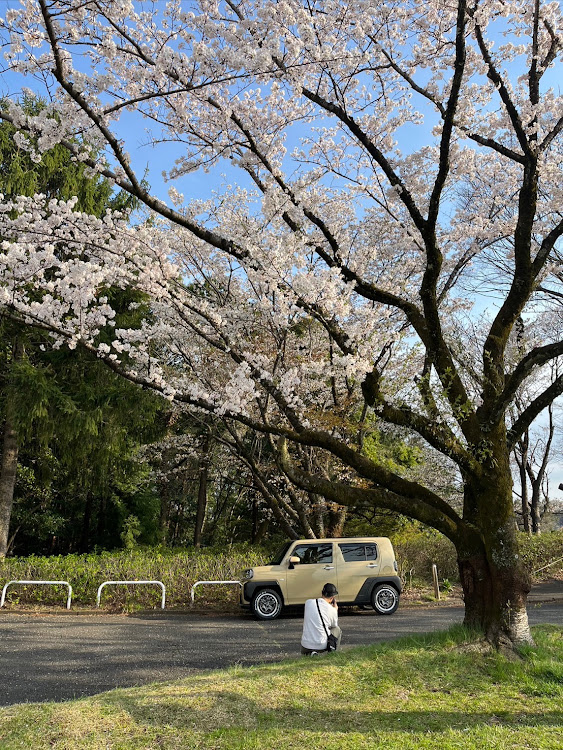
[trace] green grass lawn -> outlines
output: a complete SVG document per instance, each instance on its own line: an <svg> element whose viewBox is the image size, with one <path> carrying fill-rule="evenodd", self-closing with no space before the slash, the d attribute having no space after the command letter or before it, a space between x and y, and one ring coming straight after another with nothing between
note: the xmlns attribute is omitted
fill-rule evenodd
<svg viewBox="0 0 563 750"><path fill-rule="evenodd" d="M133 748L200 748L204 750L344 750L369 747L401 750L432 748L443 750L481 748L486 750L521 748L563 749L563 629L546 625L533 630L537 647L524 649L521 659L510 660L499 654L483 653L470 634L459 627L448 632L381 645L345 650L334 655L301 659L253 668L235 668L142 688L113 690L93 697L64 703L26 704L0 709L0 746L1 750L56 748L128 749Z"/></svg>

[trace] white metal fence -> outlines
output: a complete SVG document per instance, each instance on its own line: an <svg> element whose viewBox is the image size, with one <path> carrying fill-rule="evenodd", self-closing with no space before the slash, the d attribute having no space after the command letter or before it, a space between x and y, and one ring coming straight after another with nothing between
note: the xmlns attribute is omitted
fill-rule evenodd
<svg viewBox="0 0 563 750"><path fill-rule="evenodd" d="M111 585L155 585L161 587L161 608L164 609L166 600L166 587L161 581L155 580L109 580L104 582L98 587L96 599L96 606L99 608L101 604L101 597L104 587ZM5 584L2 591L0 602L0 608L4 606L8 587L15 584L32 585L65 585L68 589L68 594L66 608L70 609L72 597L72 587L67 581L43 580L12 580ZM192 606L195 602L195 590L198 586L207 585L238 585L242 590L242 583L238 580L223 580L209 581L198 581L191 587L190 596Z"/></svg>
<svg viewBox="0 0 563 750"><path fill-rule="evenodd" d="M72 595L72 587L67 581L41 580L12 580L5 584L3 588L0 600L0 608L4 606L7 588L13 584L36 585L63 585L68 587L68 592L66 608L70 610Z"/></svg>
<svg viewBox="0 0 563 750"><path fill-rule="evenodd" d="M161 608L165 609L166 590L164 585L161 581L153 580L133 580L131 581L123 580L121 581L106 581L101 584L98 589L96 603L98 608L100 606L101 594L104 587L108 585L142 585L140 584L149 585L157 585L162 589Z"/></svg>

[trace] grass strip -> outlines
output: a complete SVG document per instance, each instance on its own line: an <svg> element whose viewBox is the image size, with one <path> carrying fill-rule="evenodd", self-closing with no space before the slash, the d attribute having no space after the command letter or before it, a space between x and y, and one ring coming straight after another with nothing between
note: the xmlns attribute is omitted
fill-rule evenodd
<svg viewBox="0 0 563 750"><path fill-rule="evenodd" d="M518 659L482 650L472 633L459 626L442 633L339 652L330 656L293 660L249 668L236 668L199 675L185 680L130 689L118 689L89 698L62 703L22 704L0 709L0 749L32 748L36 750L166 748L213 750L376 750L410 750L416 748L506 750L525 748L563 750L563 630L553 625L534 628L536 646L524 649Z"/></svg>

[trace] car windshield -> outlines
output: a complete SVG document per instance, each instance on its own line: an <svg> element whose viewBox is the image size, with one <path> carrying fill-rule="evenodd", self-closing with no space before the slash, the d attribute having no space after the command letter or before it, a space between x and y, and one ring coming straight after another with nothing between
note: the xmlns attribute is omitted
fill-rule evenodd
<svg viewBox="0 0 563 750"><path fill-rule="evenodd" d="M272 565L280 565L287 551L291 544L291 542L287 542L287 543L283 545L273 557L269 564Z"/></svg>

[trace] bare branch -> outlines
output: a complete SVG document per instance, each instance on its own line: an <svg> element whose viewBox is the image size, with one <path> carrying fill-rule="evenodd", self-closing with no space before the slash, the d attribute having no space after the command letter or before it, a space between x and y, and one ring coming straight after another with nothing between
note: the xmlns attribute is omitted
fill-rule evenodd
<svg viewBox="0 0 563 750"><path fill-rule="evenodd" d="M509 429L507 435L507 443L510 450L512 450L517 440L532 423L540 413L554 401L559 396L563 393L563 375L559 375L547 389L546 389L526 408Z"/></svg>

